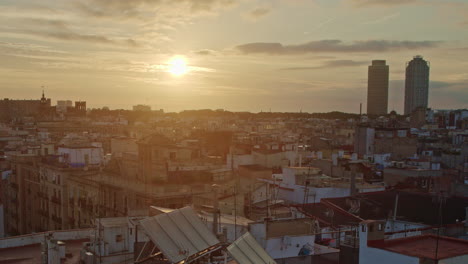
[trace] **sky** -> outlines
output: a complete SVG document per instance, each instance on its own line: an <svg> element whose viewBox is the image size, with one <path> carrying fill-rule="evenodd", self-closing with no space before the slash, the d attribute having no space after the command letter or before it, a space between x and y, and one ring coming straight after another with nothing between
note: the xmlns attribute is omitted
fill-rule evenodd
<svg viewBox="0 0 468 264"><path fill-rule="evenodd" d="M146 104L169 112L193 109L223 109L231 111L317 112L340 111L358 113L360 102L366 110L367 82L367 68L374 59L385 59L390 67L389 109L403 113L405 66L415 55L422 55L430 64L429 107L437 109L468 108L468 0L162 0L1 0L0 5L0 92L4 98L25 99L40 98L43 89L52 100L86 100L89 108L108 106L112 109L128 109L137 104ZM187 73L178 75L170 73L171 61L175 56L184 59L187 64Z"/></svg>

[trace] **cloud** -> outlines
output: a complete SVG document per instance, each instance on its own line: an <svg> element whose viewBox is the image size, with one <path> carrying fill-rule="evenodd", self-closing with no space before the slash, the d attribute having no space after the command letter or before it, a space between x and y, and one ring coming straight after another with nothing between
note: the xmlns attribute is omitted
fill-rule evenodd
<svg viewBox="0 0 468 264"><path fill-rule="evenodd" d="M41 37L42 38L52 39L66 41L73 41L84 42L94 44L102 44L123 46L132 47L138 47L142 45L132 38L123 38L119 36L111 37L107 36L104 34L84 34L71 29L74 28L78 28L73 23L68 21L57 19L35 18L21 18L17 19L18 26L14 29L4 28L0 28L1 31L7 32L23 34ZM84 32L88 32L90 30L81 30Z"/></svg>
<svg viewBox="0 0 468 264"><path fill-rule="evenodd" d="M468 87L468 80L448 81L444 81L430 80L429 83L429 89L432 90L444 90L457 89L461 87ZM396 87L394 88L403 87L404 90L405 84L405 80L390 80L390 85Z"/></svg>
<svg viewBox="0 0 468 264"><path fill-rule="evenodd" d="M74 32L68 31L56 31L58 32L50 31L42 31L24 30L19 32L37 36L44 38L48 38L65 41L73 41L84 42L94 44L118 45L120 46L137 47L141 45L133 39L115 39L107 37L102 35L82 34Z"/></svg>
<svg viewBox="0 0 468 264"><path fill-rule="evenodd" d="M83 43L113 45L132 48L139 47L149 52L170 52L171 47L166 45L170 41L169 32L189 24L198 16L215 15L225 9L235 5L236 0L102 0L76 0L59 3L45 1L38 5L25 6L18 4L0 4L0 9L4 15L0 20L0 33L8 33L24 39L50 39L70 42L75 41Z"/></svg>
<svg viewBox="0 0 468 264"><path fill-rule="evenodd" d="M380 6L392 6L410 4L418 2L421 2L418 0L352 0L351 3L358 7Z"/></svg>
<svg viewBox="0 0 468 264"><path fill-rule="evenodd" d="M280 43L264 43L260 42L256 43L250 43L237 46L235 48L243 54L258 54L281 55L294 55L311 53L316 52L332 52L336 53L345 52L379 52L401 50L412 50L416 49L436 47L440 42L436 41L400 41L376 40L356 41L348 44L340 40L322 40L318 41L313 41L296 45L284 45Z"/></svg>
<svg viewBox="0 0 468 264"><path fill-rule="evenodd" d="M229 7L235 4L236 0L179 0L177 1L171 0L92 0L85 0L75 3L75 6L83 13L89 16L102 18L109 17L120 17L137 19L142 20L150 20L156 16L154 15L160 15L169 10L173 10L174 14L181 11L181 7L185 7L186 10L193 14L210 13L216 11L218 8Z"/></svg>
<svg viewBox="0 0 468 264"><path fill-rule="evenodd" d="M400 12L396 12L398 13L391 14L386 16L380 17L376 19L364 22L363 24L367 25L372 24L377 24L385 22L391 20L400 16Z"/></svg>
<svg viewBox="0 0 468 264"><path fill-rule="evenodd" d="M348 67L352 67L364 65L368 63L367 61L363 61L343 60L330 60L332 61L327 61L321 65L320 66L310 67L291 67L279 69L282 70L292 71L299 70L307 70L318 69L335 68Z"/></svg>
<svg viewBox="0 0 468 264"><path fill-rule="evenodd" d="M270 8L262 7L258 7L246 13L245 16L246 18L254 20L257 20L270 14L272 10Z"/></svg>
<svg viewBox="0 0 468 264"><path fill-rule="evenodd" d="M204 55L202 56L215 55L216 53L216 51L208 49L201 49L203 50L194 51L193 53L197 55Z"/></svg>

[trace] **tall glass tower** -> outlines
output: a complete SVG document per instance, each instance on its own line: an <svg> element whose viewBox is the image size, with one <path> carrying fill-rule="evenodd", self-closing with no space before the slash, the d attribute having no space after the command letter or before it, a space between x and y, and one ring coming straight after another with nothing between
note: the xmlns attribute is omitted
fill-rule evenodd
<svg viewBox="0 0 468 264"><path fill-rule="evenodd" d="M405 99L404 114L406 115L410 114L419 107L426 109L428 106L428 100L429 78L429 63L420 56L415 56L411 61L407 63L406 70L405 93Z"/></svg>
<svg viewBox="0 0 468 264"><path fill-rule="evenodd" d="M385 60L373 60L371 65L368 68L368 83L367 106L367 115L386 115L388 108L388 99L389 77L389 66L387 65Z"/></svg>

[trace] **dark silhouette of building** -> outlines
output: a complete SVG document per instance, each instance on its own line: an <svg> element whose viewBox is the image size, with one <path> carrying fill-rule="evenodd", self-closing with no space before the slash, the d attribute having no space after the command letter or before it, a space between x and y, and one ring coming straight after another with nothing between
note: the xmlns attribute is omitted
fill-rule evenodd
<svg viewBox="0 0 468 264"><path fill-rule="evenodd" d="M368 69L368 85L367 108L367 115L386 115L388 106L388 98L389 76L389 66L387 65L385 60L373 60Z"/></svg>
<svg viewBox="0 0 468 264"><path fill-rule="evenodd" d="M407 63L406 70L405 93L405 101L404 114L407 115L411 114L413 111L419 107L423 107L425 110L428 106L428 100L429 78L429 63L420 56L415 56L411 61Z"/></svg>
<svg viewBox="0 0 468 264"><path fill-rule="evenodd" d="M49 114L51 110L51 98L46 98L43 90L42 97L38 100L14 100L6 98L0 101L0 120L8 120L30 116L39 117L43 117Z"/></svg>

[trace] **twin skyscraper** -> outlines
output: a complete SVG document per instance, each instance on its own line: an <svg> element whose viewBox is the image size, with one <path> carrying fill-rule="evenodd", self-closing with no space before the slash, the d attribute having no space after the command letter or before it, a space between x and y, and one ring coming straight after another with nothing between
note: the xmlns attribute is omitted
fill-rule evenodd
<svg viewBox="0 0 468 264"><path fill-rule="evenodd" d="M429 72L429 63L420 56L415 56L406 66L405 97L404 114L409 115L415 110L420 107L427 108L428 104ZM388 99L389 77L389 66L387 65L385 60L373 60L368 69L368 84L367 107L367 115L386 115L388 112Z"/></svg>

